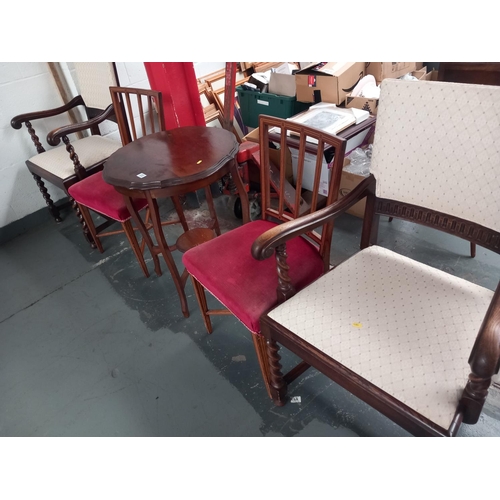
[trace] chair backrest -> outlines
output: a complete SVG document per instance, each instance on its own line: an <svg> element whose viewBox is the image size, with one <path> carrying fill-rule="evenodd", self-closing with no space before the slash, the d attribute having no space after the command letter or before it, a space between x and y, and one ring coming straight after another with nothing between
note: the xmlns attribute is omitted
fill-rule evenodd
<svg viewBox="0 0 500 500"><path fill-rule="evenodd" d="M261 200L262 219L269 220L288 221L313 212L336 201L338 197L345 152L346 140L304 125L283 119L260 115L259 122ZM333 230L333 220L323 227L321 233L312 232L307 235L319 245L326 267L329 256L331 234Z"/></svg>
<svg viewBox="0 0 500 500"><path fill-rule="evenodd" d="M140 137L153 133L165 130L165 123L162 99L162 93L159 91L146 89L119 87L110 87L109 90L116 115L122 144L125 145Z"/></svg>
<svg viewBox="0 0 500 500"><path fill-rule="evenodd" d="M109 92L109 88L118 85L118 78L115 65L109 62L74 62L79 92L83 99L87 108L93 110L104 110L111 104L111 100Z"/></svg>
<svg viewBox="0 0 500 500"><path fill-rule="evenodd" d="M376 213L403 218L441 229L484 246L484 237L479 234L481 227L500 232L500 87L481 85L422 81L383 80L381 90L373 148L371 171L375 177L377 198ZM474 224L468 226L466 220Z"/></svg>

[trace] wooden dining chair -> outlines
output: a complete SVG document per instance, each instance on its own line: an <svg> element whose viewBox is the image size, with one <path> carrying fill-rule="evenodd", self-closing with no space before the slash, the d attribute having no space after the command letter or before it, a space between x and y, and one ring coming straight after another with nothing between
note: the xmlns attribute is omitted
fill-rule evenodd
<svg viewBox="0 0 500 500"><path fill-rule="evenodd" d="M131 216L126 206L123 196L115 190L113 186L105 182L100 171L69 187L69 193L78 205L87 226L100 252L104 251L101 240L104 237L121 233L125 234L145 276L150 276L143 256L145 242L139 243L132 225ZM145 89L118 87L110 87L111 98L115 109L121 139L123 145L149 134L165 130L165 123L163 111L162 94L158 91ZM178 214L178 219L162 221L162 225L181 223L185 231L189 229L178 197L172 197L173 204ZM137 211L143 210L147 205L147 199L133 199L134 206ZM121 230L105 231L109 221L121 223ZM104 223L96 227L91 212L95 212L105 219ZM147 229L153 227L149 222L149 212L146 211L145 221Z"/></svg>
<svg viewBox="0 0 500 500"><path fill-rule="evenodd" d="M120 142L101 135L100 127L108 120L115 121L114 109L109 92L109 86L117 86L118 78L114 64L105 62L93 63L74 63L75 67L76 82L79 94L64 105L54 109L24 113L11 119L11 126L19 130L24 124L38 153L27 160L26 164L42 194L50 213L57 223L61 221L60 211L53 201L44 182L48 182L68 193L68 189L80 180L101 170L106 159L121 146ZM60 127L47 134L47 145L43 145L35 130L32 122L46 120L59 115L75 112L82 109L84 120ZM84 226L84 232L91 243L88 229ZM78 137L83 132L90 132L91 135Z"/></svg>
<svg viewBox="0 0 500 500"><path fill-rule="evenodd" d="M286 404L288 385L308 368L312 366L414 435L455 436L462 423L473 424L478 421L490 384L500 365L500 282L494 291L378 245L377 233L380 216L389 216L433 228L462 238L500 254L500 179L499 170L500 130L500 87L424 81L412 82L387 79L382 81L370 176L339 202L259 236L252 245L252 256L260 262L276 261L279 294L294 272L294 262L282 259L296 238L334 220L361 199L366 199L360 251L295 294L291 291L283 302L260 317L262 332L267 341L268 383L276 406ZM282 345L304 361L284 375L279 354Z"/></svg>
<svg viewBox="0 0 500 500"><path fill-rule="evenodd" d="M313 213L325 202L329 204L337 199L345 150L345 140L287 120L261 115L259 124L260 142L261 204L261 219L247 223L197 247L188 250L183 256L183 262L191 277L207 332L212 333L211 315L232 314L238 318L250 332L261 368L267 382L267 361L265 355L265 342L260 329L260 316L272 307L293 288L301 289L325 272L329 267L330 239L334 222L326 224L320 232L309 232L305 238L297 238L287 250L287 254L279 253L279 260L284 266L287 255L290 265L295 265L295 271L291 273L287 282L281 282L281 288L276 292L278 282L274 263L269 260L259 262L251 257L251 245L259 235L272 228L279 233L280 223L301 217L307 213ZM299 138L298 167L294 185L287 180L289 174L286 161L289 156L287 142L288 134L294 134ZM308 152L315 155L312 196L304 196L303 184L305 157ZM331 171L327 199L319 195L321 170ZM279 155L272 155L278 161L272 162L270 153L277 151L270 146L269 130L280 131ZM225 308L209 309L204 290L211 293Z"/></svg>

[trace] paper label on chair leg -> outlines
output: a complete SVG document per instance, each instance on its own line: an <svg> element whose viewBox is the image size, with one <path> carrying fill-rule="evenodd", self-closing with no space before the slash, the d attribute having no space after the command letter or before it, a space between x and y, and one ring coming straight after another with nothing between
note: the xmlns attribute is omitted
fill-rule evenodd
<svg viewBox="0 0 500 500"><path fill-rule="evenodd" d="M301 403L301 396L295 396L291 398L291 403Z"/></svg>

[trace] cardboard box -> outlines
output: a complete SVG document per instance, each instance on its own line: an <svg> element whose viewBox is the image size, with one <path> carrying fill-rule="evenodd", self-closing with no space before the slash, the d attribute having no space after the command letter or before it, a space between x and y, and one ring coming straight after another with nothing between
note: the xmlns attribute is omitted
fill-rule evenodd
<svg viewBox="0 0 500 500"><path fill-rule="evenodd" d="M287 148L285 155L285 176L288 182L293 183L292 160L289 148ZM243 137L243 141L250 141L255 143L259 143L259 128L257 127L251 131ZM281 152L277 149L270 149L269 154L270 160L276 165L280 165L280 158Z"/></svg>
<svg viewBox="0 0 500 500"><path fill-rule="evenodd" d="M315 103L318 102L328 102L336 104L342 104L345 100L346 95L351 92L354 87L364 75L365 62L328 62L326 63L315 63L297 72L295 76L296 82L297 100L301 102Z"/></svg>
<svg viewBox="0 0 500 500"><path fill-rule="evenodd" d="M438 70L437 70L434 69L429 72L423 77L423 80L432 81L438 81Z"/></svg>
<svg viewBox="0 0 500 500"><path fill-rule="evenodd" d="M349 193L362 181L367 177L356 174L344 171L343 170L342 174L339 191L339 200L344 197ZM366 204L366 199L363 199L350 208L350 209L345 212L363 219L364 215Z"/></svg>
<svg viewBox="0 0 500 500"><path fill-rule="evenodd" d="M397 78L411 72L416 71L417 67L415 62L368 62L366 68L366 74L370 74L374 76L378 84L385 78Z"/></svg>
<svg viewBox="0 0 500 500"><path fill-rule="evenodd" d="M343 197L347 196L355 187L367 177L365 176L343 170L339 190L339 200ZM357 203L345 212L357 217L364 218L364 214L366 205L366 198ZM351 162L350 157L345 157L343 166L344 170ZM373 135L370 135L367 145L373 142ZM364 150L365 146L361 146Z"/></svg>
<svg viewBox="0 0 500 500"><path fill-rule="evenodd" d="M296 97L296 88L295 75L291 75L278 73L271 73L270 77L269 88L269 92L273 94L291 97Z"/></svg>
<svg viewBox="0 0 500 500"><path fill-rule="evenodd" d="M292 73L299 69L296 63L290 63L286 62L275 68L274 68L270 74L269 88L269 92L278 95L292 97L296 97L296 90L295 75Z"/></svg>
<svg viewBox="0 0 500 500"><path fill-rule="evenodd" d="M259 143L259 128L257 127L252 130L247 134L243 137L242 141L248 141L256 143Z"/></svg>
<svg viewBox="0 0 500 500"><path fill-rule="evenodd" d="M377 114L378 104L378 99L374 98L356 97L352 97L350 93L346 97L346 101L345 108L354 108L366 110L370 112L370 114L375 115ZM424 80L427 73L427 67L421 68L410 73L415 77L420 80Z"/></svg>
<svg viewBox="0 0 500 500"><path fill-rule="evenodd" d="M419 80L423 80L424 79L426 74L427 74L427 67L424 67L412 72L411 74Z"/></svg>
<svg viewBox="0 0 500 500"><path fill-rule="evenodd" d="M349 93L346 97L346 101L345 108L353 108L362 109L368 111L372 115L376 115L378 107L378 99L374 98L356 97L352 97Z"/></svg>

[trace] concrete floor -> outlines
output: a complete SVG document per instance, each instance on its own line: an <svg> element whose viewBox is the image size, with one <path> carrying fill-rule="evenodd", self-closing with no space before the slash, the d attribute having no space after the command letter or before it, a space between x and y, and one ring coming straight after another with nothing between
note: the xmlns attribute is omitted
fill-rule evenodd
<svg viewBox="0 0 500 500"><path fill-rule="evenodd" d="M290 387L290 396L301 396L301 403L290 403L279 409L266 396L250 335L238 321L230 316L214 317L214 334L206 335L191 284L186 289L191 315L187 320L182 315L177 294L164 263L164 276L145 278L122 234L104 240L105 254L92 250L84 240L75 216L68 210L59 226L50 220L2 245L0 255L0 436L408 436L408 433L312 368ZM468 242L432 230L395 220L390 224L385 218L381 223L380 244L494 290L500 275L500 257L479 247L476 259L470 259ZM358 250L361 220L346 214L335 225L332 262L337 264ZM478 425L461 427L460 436L500 436L500 398L497 390L492 390ZM218 197L216 201L223 232L241 223L227 206L227 197ZM186 210L190 225L202 224L208 216L203 207L197 210ZM168 242L173 243L181 227L170 226L166 231ZM294 356L282 349L284 368L296 361ZM171 214L169 203L161 203L163 216ZM174 256L180 267L180 253Z"/></svg>

